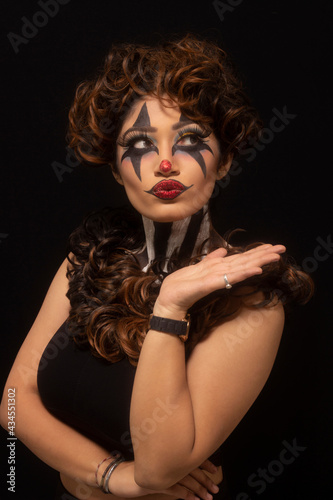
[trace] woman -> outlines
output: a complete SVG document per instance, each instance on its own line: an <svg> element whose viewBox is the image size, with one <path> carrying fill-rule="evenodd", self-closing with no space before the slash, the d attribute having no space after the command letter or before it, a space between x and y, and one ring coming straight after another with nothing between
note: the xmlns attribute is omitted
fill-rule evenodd
<svg viewBox="0 0 333 500"><path fill-rule="evenodd" d="M252 405L267 380L276 356L284 324L284 306L292 301L306 302L312 294L311 279L286 260L284 245L254 244L246 248L234 248L216 233L211 225L209 204L216 182L227 173L233 159L246 144L246 138L259 136L260 123L223 51L214 44L189 35L183 38L154 47L123 45L113 47L100 74L93 80L80 84L70 113L69 142L79 158L94 165L109 163L116 179L125 189L133 210L104 210L89 216L70 238L69 255L57 272L34 324L19 352L9 376L5 390L13 386L17 391L16 435L41 459L60 472L61 480L57 498L81 498L102 499L105 492L117 497L146 497L151 499L227 497L221 466L220 447ZM1 408L2 425L7 426L7 404L4 396Z"/></svg>

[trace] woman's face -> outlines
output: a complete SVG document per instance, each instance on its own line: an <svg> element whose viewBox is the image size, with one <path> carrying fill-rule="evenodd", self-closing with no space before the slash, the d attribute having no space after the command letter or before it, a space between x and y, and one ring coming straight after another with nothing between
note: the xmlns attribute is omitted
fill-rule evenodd
<svg viewBox="0 0 333 500"><path fill-rule="evenodd" d="M157 98L146 98L135 103L129 115L124 122L117 141L117 165L119 174L115 174L116 179L124 186L129 200L139 213L155 221L170 222L183 219L195 213L207 203L213 191L216 180L222 176L225 169L219 171L220 159L219 145L215 136L206 132L202 126L187 119L176 106L166 108Z"/></svg>

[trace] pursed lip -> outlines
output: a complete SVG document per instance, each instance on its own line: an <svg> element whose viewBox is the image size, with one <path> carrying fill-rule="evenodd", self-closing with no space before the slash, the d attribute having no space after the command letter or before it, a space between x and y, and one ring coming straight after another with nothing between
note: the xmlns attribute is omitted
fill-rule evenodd
<svg viewBox="0 0 333 500"><path fill-rule="evenodd" d="M173 199L177 197L192 186L186 186L180 182L175 180L168 180L164 179L153 186L150 190L146 192L155 196L161 199Z"/></svg>

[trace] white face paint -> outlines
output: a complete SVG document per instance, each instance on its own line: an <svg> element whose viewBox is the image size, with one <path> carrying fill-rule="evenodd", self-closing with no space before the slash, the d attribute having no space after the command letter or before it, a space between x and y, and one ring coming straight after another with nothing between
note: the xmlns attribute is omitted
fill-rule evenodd
<svg viewBox="0 0 333 500"><path fill-rule="evenodd" d="M178 106L166 107L156 98L147 98L139 101L134 105L131 113L124 122L117 143L117 163L119 174L115 177L125 188L129 200L138 212L152 220L162 222L170 222L180 220L192 215L202 208L208 201L214 189L215 181L223 175L217 171L220 161L220 155L218 142L214 134L207 135L203 127L186 119L180 112ZM161 160L167 160L172 164L169 169L160 168Z"/></svg>

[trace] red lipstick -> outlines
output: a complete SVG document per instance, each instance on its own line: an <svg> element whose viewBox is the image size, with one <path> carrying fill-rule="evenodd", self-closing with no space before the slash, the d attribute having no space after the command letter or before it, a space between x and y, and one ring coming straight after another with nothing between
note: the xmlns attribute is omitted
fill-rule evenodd
<svg viewBox="0 0 333 500"><path fill-rule="evenodd" d="M163 180L154 185L152 189L146 192L151 194L161 199L171 200L177 197L192 186L186 186L180 182L171 179L169 180Z"/></svg>

